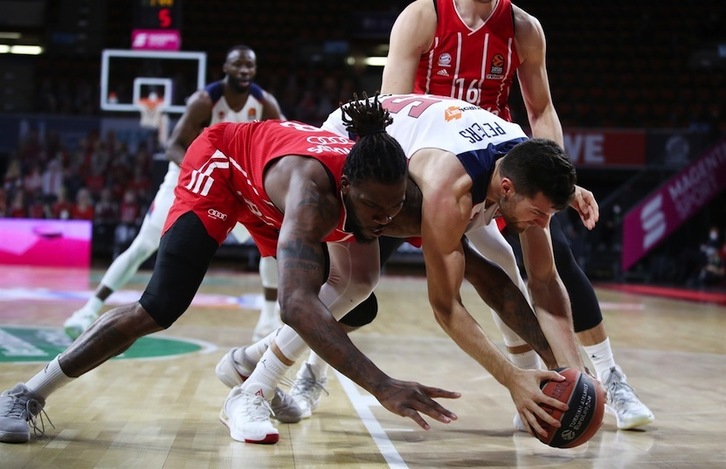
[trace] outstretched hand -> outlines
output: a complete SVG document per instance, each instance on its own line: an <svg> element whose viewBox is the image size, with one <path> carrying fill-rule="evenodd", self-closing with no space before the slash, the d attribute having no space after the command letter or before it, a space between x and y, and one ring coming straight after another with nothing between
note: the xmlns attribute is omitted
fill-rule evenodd
<svg viewBox="0 0 726 469"><path fill-rule="evenodd" d="M576 185L575 188L575 194L570 206L577 211L585 227L589 230L593 229L599 219L599 207L592 192Z"/></svg>
<svg viewBox="0 0 726 469"><path fill-rule="evenodd" d="M567 405L558 400L544 394L540 388L540 382L547 380L564 381L565 377L554 371L532 370L517 369L516 373L510 376L507 386L525 429L533 436L535 432L545 437L547 433L540 424L536 417L554 427L560 427L560 422L549 414L541 405L542 404L564 411L568 409Z"/></svg>
<svg viewBox="0 0 726 469"><path fill-rule="evenodd" d="M375 397L387 410L401 416L411 418L421 427L426 430L430 429L429 425L420 414L424 414L443 423L448 423L457 419L457 415L437 403L433 398L459 398L461 393L448 391L443 389L426 386L416 382L402 381L390 378L387 382L376 389Z"/></svg>

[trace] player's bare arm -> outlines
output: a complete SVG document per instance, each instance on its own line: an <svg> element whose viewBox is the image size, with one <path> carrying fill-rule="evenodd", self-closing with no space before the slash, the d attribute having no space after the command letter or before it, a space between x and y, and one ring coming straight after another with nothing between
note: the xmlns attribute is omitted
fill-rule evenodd
<svg viewBox="0 0 726 469"><path fill-rule="evenodd" d="M542 358L548 368L552 369L558 366L553 352L538 322L537 318L523 294L499 266L490 262L473 249L468 243L464 241L463 245L466 265L465 270L465 278L469 281L486 304L496 312L506 325L526 341Z"/></svg>
<svg viewBox="0 0 726 469"><path fill-rule="evenodd" d="M416 70L422 54L430 49L435 33L437 20L432 0L417 0L406 7L398 17L392 28L389 43L389 51L382 75L381 93L409 93L413 91Z"/></svg>
<svg viewBox="0 0 726 469"><path fill-rule="evenodd" d="M298 171L290 180L284 203L285 216L280 232L278 250L279 288L282 316L283 321L295 330L315 352L335 368L375 396L386 409L399 415L411 418L426 430L429 426L419 413L425 414L445 424L456 418L455 415L432 399L436 397L455 398L460 394L415 383L395 380L383 372L355 347L344 330L317 296L324 281L324 260L321 243L327 233L336 226L340 208L335 188L330 186L330 182L321 165L315 161L306 162L308 171ZM266 187L272 187L271 182L266 181Z"/></svg>
<svg viewBox="0 0 726 469"><path fill-rule="evenodd" d="M515 21L515 40L521 63L517 71L517 75L526 109L533 137L551 139L564 147L564 140L562 128L553 103L550 91L546 65L546 42L543 29L538 20L513 4Z"/></svg>
<svg viewBox="0 0 726 469"><path fill-rule="evenodd" d="M188 147L191 143L202 131L209 124L211 117L212 103L211 99L206 91L200 90L193 94L188 100L185 110L171 134L167 143L166 154L167 159L174 162L178 165L181 163Z"/></svg>
<svg viewBox="0 0 726 469"><path fill-rule="evenodd" d="M541 326L549 342L552 346L559 365L573 367L585 372L585 367L576 345L569 298L555 266L549 229L533 226L520 233L520 237L523 253L524 262L528 275L528 285Z"/></svg>
<svg viewBox="0 0 726 469"><path fill-rule="evenodd" d="M262 116L262 120L271 119L275 119L286 120L286 118L283 114L280 107L278 102L274 96L270 93L264 91L264 98Z"/></svg>

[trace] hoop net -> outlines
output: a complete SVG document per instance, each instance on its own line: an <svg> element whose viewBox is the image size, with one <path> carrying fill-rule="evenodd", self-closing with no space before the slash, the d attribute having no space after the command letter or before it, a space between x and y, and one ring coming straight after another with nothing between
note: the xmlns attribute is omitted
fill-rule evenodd
<svg viewBox="0 0 726 469"><path fill-rule="evenodd" d="M157 131L158 137L158 143L163 145L168 137L169 116L164 112L165 106L163 98L159 97L153 93L148 97L140 99L137 103L140 114L140 127Z"/></svg>
<svg viewBox="0 0 726 469"><path fill-rule="evenodd" d="M140 120L140 126L145 128L154 129L159 129L162 123L162 119L164 104L163 98L148 96L150 97L139 99L138 104L141 117Z"/></svg>

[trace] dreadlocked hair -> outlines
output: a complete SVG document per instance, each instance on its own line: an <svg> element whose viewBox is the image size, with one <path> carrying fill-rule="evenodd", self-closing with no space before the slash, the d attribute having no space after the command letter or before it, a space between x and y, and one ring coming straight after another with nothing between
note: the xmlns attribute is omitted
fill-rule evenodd
<svg viewBox="0 0 726 469"><path fill-rule="evenodd" d="M568 206L575 192L576 176L576 171L574 166L563 149L555 141L536 138L527 140L514 146L501 161L500 170L502 177L507 177L513 181L517 192L527 197L534 197L540 192L551 201L555 209L562 210Z"/></svg>
<svg viewBox="0 0 726 469"><path fill-rule="evenodd" d="M347 157L343 171L350 181L367 180L374 180L386 184L392 184L398 182L407 177L407 159L403 150L399 143L384 130L393 120L388 111L384 109L378 99L378 92L370 99L364 91L362 101L354 94L352 101L342 107L342 120L348 132L360 136Z"/></svg>

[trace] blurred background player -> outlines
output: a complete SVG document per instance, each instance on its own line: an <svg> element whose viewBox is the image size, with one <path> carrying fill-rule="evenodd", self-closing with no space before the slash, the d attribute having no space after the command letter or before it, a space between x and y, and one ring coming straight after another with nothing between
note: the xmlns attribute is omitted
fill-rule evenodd
<svg viewBox="0 0 726 469"><path fill-rule="evenodd" d="M269 119L285 119L276 98L253 82L257 68L255 52L248 46L238 45L229 49L223 67L224 77L193 94L187 101L186 109L176 125L166 145L166 156L169 161L169 168L137 235L127 250L115 259L103 277L94 294L83 307L73 313L64 323L64 329L69 336L75 339L96 320L105 301L112 293L125 285L147 259L157 251L163 226L174 197L173 193L180 170L179 166L189 145L206 126L220 122L246 122ZM277 269L274 257L261 258L259 268L264 294L264 301L259 319L253 334L253 340L257 340L282 325L277 304ZM245 228L238 223L231 233L241 243L250 238Z"/></svg>
<svg viewBox="0 0 726 469"><path fill-rule="evenodd" d="M511 122L508 100L515 72L519 83L533 137L551 139L564 147L563 131L551 98L545 61L546 43L543 30L538 20L507 0L416 0L405 8L395 22L390 35L390 47L382 78L381 93L426 93L458 98L479 106ZM575 260L557 216L551 218L550 229L556 266L571 301L574 326L579 340L608 392L608 411L616 416L618 429L631 429L654 422L654 415L639 399L614 359L598 301L591 283ZM327 382L327 366L312 353L298 373L292 395L308 415L318 404ZM521 368L541 367L537 354L493 313L494 319L502 331L511 361ZM366 324L376 316L377 304L373 296L340 321L350 326ZM380 239L381 250L397 247L396 240Z"/></svg>

